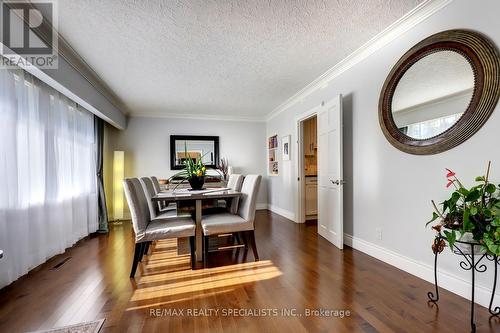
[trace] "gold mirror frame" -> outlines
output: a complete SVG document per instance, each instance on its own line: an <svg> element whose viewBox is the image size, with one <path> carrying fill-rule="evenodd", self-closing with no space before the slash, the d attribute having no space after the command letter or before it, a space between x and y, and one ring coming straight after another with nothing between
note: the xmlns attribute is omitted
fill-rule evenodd
<svg viewBox="0 0 500 333"><path fill-rule="evenodd" d="M404 54L392 69L385 82L379 100L379 123L386 138L396 148L404 152L417 155L427 155L440 153L455 147L468 139L478 131L488 119L496 106L500 95L500 58L498 50L488 38L476 32L465 30L448 30L433 35L421 41ZM408 69L425 56L440 51L453 51L462 55L471 65L474 75L474 86L472 98L466 110L455 124L439 135L425 139L417 139L407 136L399 130L394 121L392 113L392 102L395 90L399 82Z"/></svg>

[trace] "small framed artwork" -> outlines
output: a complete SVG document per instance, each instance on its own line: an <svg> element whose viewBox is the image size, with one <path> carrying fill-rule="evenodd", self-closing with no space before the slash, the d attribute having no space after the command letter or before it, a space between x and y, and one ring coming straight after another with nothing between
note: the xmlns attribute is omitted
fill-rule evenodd
<svg viewBox="0 0 500 333"><path fill-rule="evenodd" d="M289 135L282 137L282 156L283 160L287 161L290 160L291 147L290 143L291 139L291 136Z"/></svg>

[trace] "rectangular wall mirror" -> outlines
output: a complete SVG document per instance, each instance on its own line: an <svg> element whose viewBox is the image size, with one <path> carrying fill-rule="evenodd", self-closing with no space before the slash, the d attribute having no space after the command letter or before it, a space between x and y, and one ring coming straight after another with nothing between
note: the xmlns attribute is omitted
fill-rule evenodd
<svg viewBox="0 0 500 333"><path fill-rule="evenodd" d="M172 170L179 170L184 168L183 162L188 158L195 159L197 162L200 158L207 168L214 168L218 167L219 155L219 136L201 136L179 135L170 135L170 162Z"/></svg>

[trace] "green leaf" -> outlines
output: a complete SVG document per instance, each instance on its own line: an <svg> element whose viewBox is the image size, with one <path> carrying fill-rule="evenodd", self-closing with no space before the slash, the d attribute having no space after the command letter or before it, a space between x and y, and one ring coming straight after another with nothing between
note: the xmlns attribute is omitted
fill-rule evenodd
<svg viewBox="0 0 500 333"><path fill-rule="evenodd" d="M477 190L475 189L467 194L465 200L466 202L470 202L478 200L481 196L481 193Z"/></svg>
<svg viewBox="0 0 500 333"><path fill-rule="evenodd" d="M470 208L470 215L476 215L478 211L477 207L474 206Z"/></svg>
<svg viewBox="0 0 500 333"><path fill-rule="evenodd" d="M470 210L466 209L465 209L463 213L463 226L462 228L464 232L470 231L471 230L473 226L471 222L469 216L470 218Z"/></svg>
<svg viewBox="0 0 500 333"><path fill-rule="evenodd" d="M433 212L432 219L426 223L426 227L431 223L435 221L439 216L436 212Z"/></svg>
<svg viewBox="0 0 500 333"><path fill-rule="evenodd" d="M496 191L496 187L495 185L490 183L491 184L486 185L485 191L490 194L492 194Z"/></svg>
<svg viewBox="0 0 500 333"><path fill-rule="evenodd" d="M483 176L479 176L475 178L475 181L480 182L485 181L485 177Z"/></svg>
<svg viewBox="0 0 500 333"><path fill-rule="evenodd" d="M462 187L460 188L459 188L458 192L465 197L469 194L469 191L466 189Z"/></svg>
<svg viewBox="0 0 500 333"><path fill-rule="evenodd" d="M444 233L447 240L450 246L450 248L453 248L454 244L456 240L456 234L455 230L453 230L450 232L446 230L445 229Z"/></svg>
<svg viewBox="0 0 500 333"><path fill-rule="evenodd" d="M461 196L460 193L455 191L452 195L451 198L443 203L444 207L443 211L446 211L446 209L449 209L450 212L452 212L456 211L456 205Z"/></svg>
<svg viewBox="0 0 500 333"><path fill-rule="evenodd" d="M487 244L487 247L490 252L494 254L498 254L500 247L497 245L493 243L489 244Z"/></svg>

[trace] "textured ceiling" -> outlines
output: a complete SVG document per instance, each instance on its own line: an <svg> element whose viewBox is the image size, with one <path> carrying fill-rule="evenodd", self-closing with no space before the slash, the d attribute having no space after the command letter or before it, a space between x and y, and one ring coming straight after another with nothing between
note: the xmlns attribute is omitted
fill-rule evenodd
<svg viewBox="0 0 500 333"><path fill-rule="evenodd" d="M209 0L144 1L100 0L59 0L59 32L124 103L133 114L154 115L175 114L261 118L360 46L423 1L421 0L298 0L294 1L276 0L219 1Z"/></svg>

